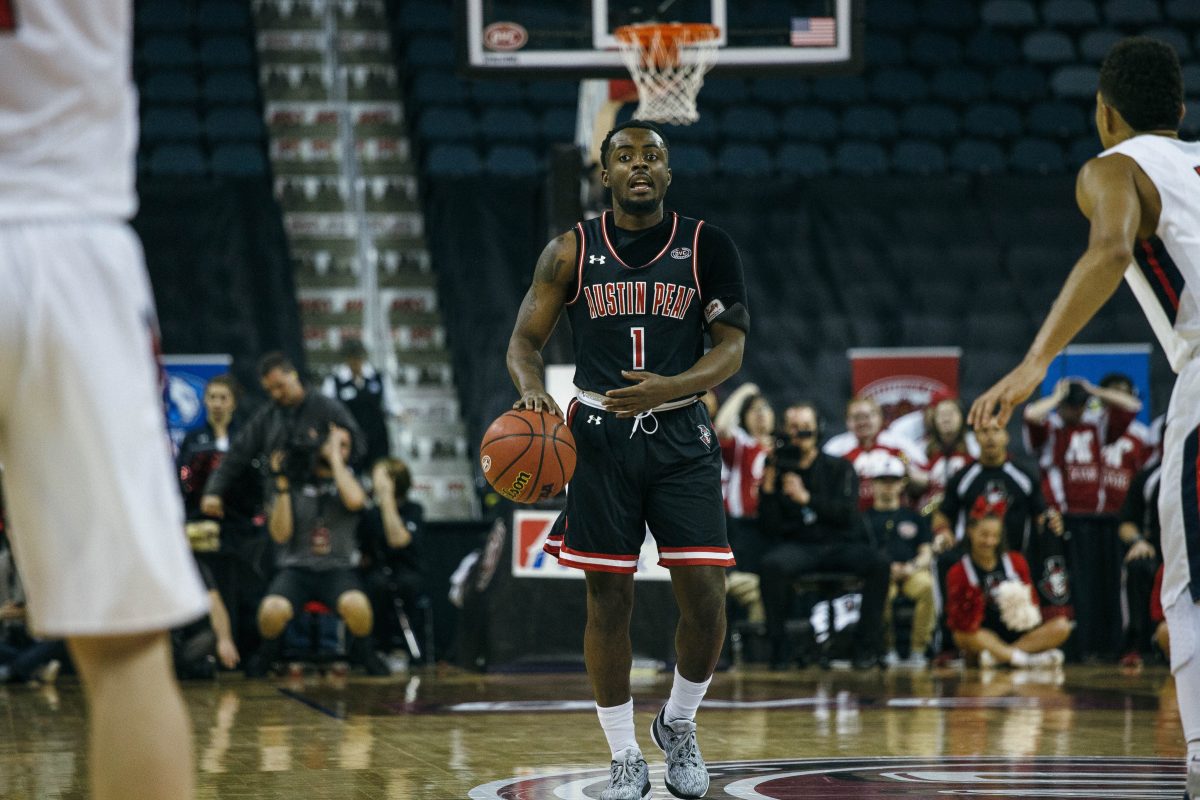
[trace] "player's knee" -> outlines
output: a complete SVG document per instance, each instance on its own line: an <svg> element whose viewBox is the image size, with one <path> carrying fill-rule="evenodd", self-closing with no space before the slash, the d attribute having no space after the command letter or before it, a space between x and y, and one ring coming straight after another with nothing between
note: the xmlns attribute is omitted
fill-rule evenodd
<svg viewBox="0 0 1200 800"><path fill-rule="evenodd" d="M373 625L373 618L370 604L365 594L358 590L351 590L343 593L338 597L337 606L339 615L346 623L355 636L364 636L371 632Z"/></svg>
<svg viewBox="0 0 1200 800"><path fill-rule="evenodd" d="M1045 624L1049 632L1055 640L1056 644L1060 644L1068 638L1073 628L1072 624L1066 617L1060 616L1052 619Z"/></svg>
<svg viewBox="0 0 1200 800"><path fill-rule="evenodd" d="M259 609L258 618L260 633L267 638L272 639L277 638L292 618L294 611L290 601L280 595L268 595L262 602Z"/></svg>

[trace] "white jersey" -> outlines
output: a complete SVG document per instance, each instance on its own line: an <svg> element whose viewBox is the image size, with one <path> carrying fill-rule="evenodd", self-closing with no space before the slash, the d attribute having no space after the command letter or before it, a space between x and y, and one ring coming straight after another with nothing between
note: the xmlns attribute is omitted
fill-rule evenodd
<svg viewBox="0 0 1200 800"><path fill-rule="evenodd" d="M1103 152L1100 157L1120 153L1134 160L1156 187L1161 199L1162 209L1155 236L1135 243L1135 262L1128 267L1125 277L1146 315L1174 371L1179 373L1200 344L1200 185L1200 144L1144 133Z"/></svg>
<svg viewBox="0 0 1200 800"><path fill-rule="evenodd" d="M130 0L0 0L0 203L0 222L67 217L127 219L136 211L135 162L137 139L137 102L131 72L132 12Z"/></svg>

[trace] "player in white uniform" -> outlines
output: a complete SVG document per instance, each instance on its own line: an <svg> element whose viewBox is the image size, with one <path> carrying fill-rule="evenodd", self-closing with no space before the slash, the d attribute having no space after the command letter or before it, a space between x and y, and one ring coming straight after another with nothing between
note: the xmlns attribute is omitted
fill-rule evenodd
<svg viewBox="0 0 1200 800"><path fill-rule="evenodd" d="M165 430L157 367L154 305L139 243L126 222L135 210L136 97L131 80L132 12L130 0L0 0L0 199L0 446L15 554L26 587L31 625L40 635L66 638L83 681L91 720L89 771L94 799L193 797L190 725L172 669L167 629L203 615L208 603L183 535L183 515Z"/></svg>
<svg viewBox="0 0 1200 800"><path fill-rule="evenodd" d="M1161 597L1170 631L1172 664L1188 751L1188 796L1200 800L1200 654L1196 653L1200 627L1200 511L1197 495L1197 468L1200 463L1200 144L1182 142L1177 138L1184 97L1179 60L1170 45L1139 36L1115 44L1100 69L1096 122L1105 151L1082 167L1076 184L1077 204L1090 221L1089 248L1077 262L1022 363L978 399L968 419L974 426L997 420L1004 425L1017 404L1027 399L1041 382L1049 364L1110 297L1124 277L1143 308L1178 377L1170 402L1165 435L1160 500L1165 571Z"/></svg>

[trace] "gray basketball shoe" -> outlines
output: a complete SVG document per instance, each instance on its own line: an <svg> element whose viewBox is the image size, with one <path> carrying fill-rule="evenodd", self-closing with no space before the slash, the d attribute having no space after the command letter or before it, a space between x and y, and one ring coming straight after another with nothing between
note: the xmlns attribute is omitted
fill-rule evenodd
<svg viewBox="0 0 1200 800"><path fill-rule="evenodd" d="M600 793L600 800L648 800L651 796L651 787L648 775L648 767L641 752L634 748L628 748L610 763L610 780L607 788Z"/></svg>
<svg viewBox="0 0 1200 800"><path fill-rule="evenodd" d="M665 785L673 796L687 800L703 797L709 788L709 775L696 740L696 724L690 720L678 720L668 724L664 718L665 704L652 724L651 733L654 742L665 755L666 767Z"/></svg>

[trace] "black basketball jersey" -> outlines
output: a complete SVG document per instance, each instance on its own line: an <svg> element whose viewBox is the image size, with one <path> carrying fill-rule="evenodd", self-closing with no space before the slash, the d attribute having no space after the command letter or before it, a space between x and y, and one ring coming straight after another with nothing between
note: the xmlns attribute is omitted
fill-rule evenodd
<svg viewBox="0 0 1200 800"><path fill-rule="evenodd" d="M606 211L601 217L578 223L579 253L575 296L566 304L572 328L576 369L574 381L577 388L599 393L630 385L630 381L621 376L621 370L646 371L671 377L689 369L703 355L705 319L697 258L699 231L705 222L671 213L672 230L665 246L649 262L626 264L619 256L604 226L610 212Z"/></svg>

